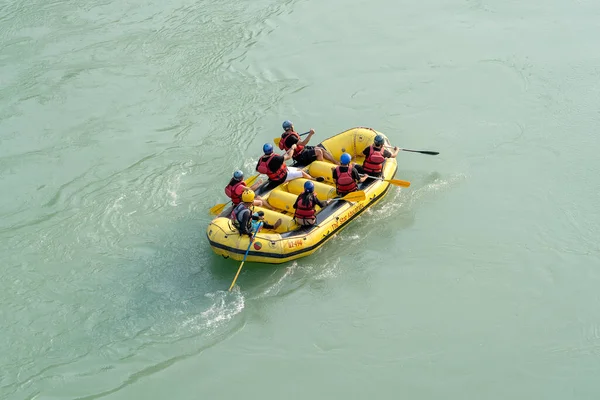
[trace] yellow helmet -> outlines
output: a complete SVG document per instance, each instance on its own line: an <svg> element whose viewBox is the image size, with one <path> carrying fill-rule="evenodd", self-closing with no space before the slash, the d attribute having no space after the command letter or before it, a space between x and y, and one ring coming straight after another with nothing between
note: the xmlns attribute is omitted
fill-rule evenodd
<svg viewBox="0 0 600 400"><path fill-rule="evenodd" d="M242 194L242 196L241 197L243 202L249 203L253 202L255 198L255 192L249 189L246 189Z"/></svg>

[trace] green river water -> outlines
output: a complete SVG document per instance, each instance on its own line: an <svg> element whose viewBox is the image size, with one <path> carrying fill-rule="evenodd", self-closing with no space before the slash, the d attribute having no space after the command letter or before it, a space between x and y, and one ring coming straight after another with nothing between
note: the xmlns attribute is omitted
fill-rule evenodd
<svg viewBox="0 0 600 400"><path fill-rule="evenodd" d="M250 0L232 1L0 0L0 399L510 399L600 399L600 142L600 3L586 0L422 0ZM210 207L225 200L223 189L235 168L251 174L263 144L281 133L282 120L291 119L300 132L316 129L311 145L354 126L368 126L385 133L396 146L441 152L436 156L400 152L397 178L411 181L410 189L393 188L383 202L364 214L312 256L278 266L246 264L232 293L226 291L240 263L213 255L205 236Z"/></svg>

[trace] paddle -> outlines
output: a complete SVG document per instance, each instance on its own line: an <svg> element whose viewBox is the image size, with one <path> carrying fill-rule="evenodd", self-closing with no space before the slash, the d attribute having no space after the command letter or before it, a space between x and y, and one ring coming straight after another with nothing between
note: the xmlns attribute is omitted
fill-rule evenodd
<svg viewBox="0 0 600 400"><path fill-rule="evenodd" d="M424 151L414 150L399 148L399 150L404 151L413 152L430 155L438 155L439 153L440 152L428 151ZM393 147L391 146L385 146L385 147L393 149Z"/></svg>
<svg viewBox="0 0 600 400"><path fill-rule="evenodd" d="M344 201L353 202L362 201L366 199L366 196L364 191L356 191L348 194L340 198L335 198L330 201Z"/></svg>
<svg viewBox="0 0 600 400"><path fill-rule="evenodd" d="M388 182L394 185L402 187L409 187L411 183L408 181L392 179L384 179L380 177L376 177L368 175L367 176L374 179L383 181ZM360 175L363 176L365 175Z"/></svg>
<svg viewBox="0 0 600 400"><path fill-rule="evenodd" d="M229 203L221 203L212 207L209 211L212 215L217 215L221 213L227 205L231 204ZM259 176L260 175L255 175L251 177L244 183L249 187L253 185L256 180Z"/></svg>
<svg viewBox="0 0 600 400"><path fill-rule="evenodd" d="M247 249L242 262L229 288L229 291L231 291L233 287L234 286L239 274L240 273L245 261L248 254L251 246L257 234L260 230L262 228L263 222L261 221L258 225L258 226L255 232L251 238Z"/></svg>
<svg viewBox="0 0 600 400"><path fill-rule="evenodd" d="M279 146L279 143L281 139L281 137L276 137L278 138L274 138L273 140L276 145ZM304 136L310 133L310 131L306 132L298 135L300 136Z"/></svg>

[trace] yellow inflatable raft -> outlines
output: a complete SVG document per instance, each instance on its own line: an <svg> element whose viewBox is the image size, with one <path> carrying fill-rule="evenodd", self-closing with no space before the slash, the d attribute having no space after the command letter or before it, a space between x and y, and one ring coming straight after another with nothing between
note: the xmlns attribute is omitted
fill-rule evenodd
<svg viewBox="0 0 600 400"><path fill-rule="evenodd" d="M256 236L246 258L246 262L254 262L278 264L310 255L315 252L365 210L381 201L390 188L390 183L369 178L364 182L359 184L359 190L363 190L366 196L365 200L352 203L345 201L334 201L322 209L317 206L317 225L310 227L302 227L293 220L294 211L293 205L298 195L302 192L306 178L297 178L273 188L266 182L257 189L256 193L266 200L276 211L254 206L254 211L263 210L267 223L274 224L280 217L283 223L275 230L262 229ZM233 207L229 206L209 223L206 232L210 246L216 254L239 261L243 259L249 245L250 238L246 235L240 235L229 217ZM387 146L391 146L388 139L384 134L368 128L356 127L338 134L324 141L317 146L327 149L337 161L345 151L354 157L353 162L360 164L364 161L363 150L372 143L375 135L380 134L384 136ZM306 166L296 165L315 178L322 177L323 182L314 182L316 195L321 201L337 197L332 175L335 165L327 161L315 161ZM393 179L397 170L397 162L395 158L388 158L384 164L382 179Z"/></svg>

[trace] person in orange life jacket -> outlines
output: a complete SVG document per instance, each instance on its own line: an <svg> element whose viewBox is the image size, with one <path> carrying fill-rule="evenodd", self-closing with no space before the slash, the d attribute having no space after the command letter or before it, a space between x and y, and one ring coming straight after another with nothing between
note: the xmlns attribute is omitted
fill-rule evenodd
<svg viewBox="0 0 600 400"><path fill-rule="evenodd" d="M235 227L236 227L241 235L247 235L251 237L255 232L255 227L253 224L253 203L255 198L254 192L249 189L245 189L241 196L242 200L239 204L235 206L231 214L231 218ZM281 218L273 225L263 222L263 227L270 229L276 229L281 223ZM260 219L260 215L261 211L254 213L257 215L256 219Z"/></svg>
<svg viewBox="0 0 600 400"><path fill-rule="evenodd" d="M293 154L293 159L300 164L307 165L316 160L322 161L325 158L338 166L339 164L327 150L317 147L307 145L309 141L315 132L314 129L310 129L309 133L306 139L300 142L300 137L297 132L295 132L292 122L288 120L285 120L282 125L284 132L279 143L279 149L288 151L294 144L297 146Z"/></svg>
<svg viewBox="0 0 600 400"><path fill-rule="evenodd" d="M245 189L249 189L253 191L263 182L259 181L250 187L247 187L245 182L243 179L244 176L242 170L238 170L234 172L234 173L232 178L224 190L226 195L230 198L234 206L241 202L241 196ZM268 203L259 196L255 194L254 205L257 206L262 206L269 209L273 209Z"/></svg>
<svg viewBox="0 0 600 400"><path fill-rule="evenodd" d="M311 226L316 223L315 206L318 205L323 208L329 204L331 200L324 202L319 200L314 193L314 185L310 180L304 183L304 192L299 195L294 203L293 208L295 209L294 218L299 225L306 226Z"/></svg>
<svg viewBox="0 0 600 400"><path fill-rule="evenodd" d="M358 189L358 183L365 181L368 177L366 175L361 177L355 165L351 167L351 156L347 153L343 153L340 159L342 164L334 169L333 170L332 176L336 184L337 195L343 196Z"/></svg>
<svg viewBox="0 0 600 400"><path fill-rule="evenodd" d="M256 168L257 171L262 174L266 174L270 182L276 184L280 184L290 180L303 177L307 179L316 180L300 168L290 167L286 165L285 161L292 158L292 154L295 148L295 145L286 152L283 156L273 153L273 146L269 143L265 143L263 146L263 150L264 154L258 161Z"/></svg>
<svg viewBox="0 0 600 400"><path fill-rule="evenodd" d="M394 147L394 153L384 149L384 136L377 134L374 139L374 144L364 149L363 152L365 159L362 166L354 165L360 174L365 174L376 177L380 177L382 174L383 164L386 158L395 158L400 150L398 147Z"/></svg>

